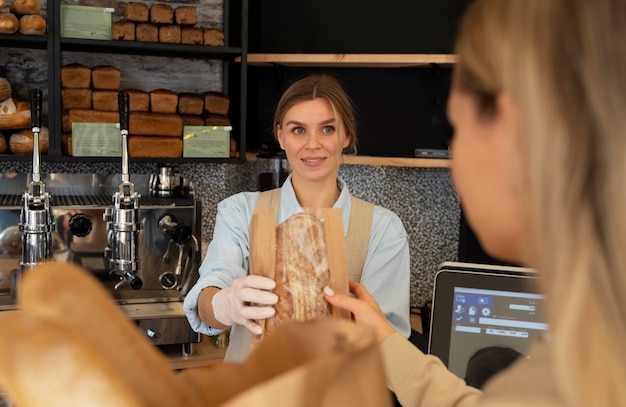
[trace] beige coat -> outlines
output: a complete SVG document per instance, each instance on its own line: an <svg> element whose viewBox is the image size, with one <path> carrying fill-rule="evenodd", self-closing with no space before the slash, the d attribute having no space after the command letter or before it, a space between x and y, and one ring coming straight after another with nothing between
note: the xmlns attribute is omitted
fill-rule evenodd
<svg viewBox="0 0 626 407"><path fill-rule="evenodd" d="M438 358L424 354L399 334L394 334L385 340L381 348L387 377L388 387L395 393L403 407L440 407L453 406L457 407L546 406L566 406L564 398L559 395L555 386L548 356L548 345L544 342L535 342L529 352L529 357L521 359L508 369L492 379L485 387L483 392L465 385L464 381L449 371Z"/></svg>

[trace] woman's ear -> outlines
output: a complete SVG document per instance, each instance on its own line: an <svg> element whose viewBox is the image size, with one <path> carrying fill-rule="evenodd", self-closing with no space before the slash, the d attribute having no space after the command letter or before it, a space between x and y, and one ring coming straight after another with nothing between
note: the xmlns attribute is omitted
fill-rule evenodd
<svg viewBox="0 0 626 407"><path fill-rule="evenodd" d="M282 131L280 124L276 124L275 127L275 131L276 137L279 143L280 147L280 148L284 150L283 142Z"/></svg>
<svg viewBox="0 0 626 407"><path fill-rule="evenodd" d="M500 125L505 132L509 137L511 143L515 149L518 149L522 142L522 129L521 116L519 108L515 102L510 96L509 94L501 92L496 96L496 109Z"/></svg>

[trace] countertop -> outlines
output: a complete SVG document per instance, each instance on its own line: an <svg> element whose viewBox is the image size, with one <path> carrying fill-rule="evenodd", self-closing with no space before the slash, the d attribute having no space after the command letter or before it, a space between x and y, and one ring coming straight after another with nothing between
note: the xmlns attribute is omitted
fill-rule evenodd
<svg viewBox="0 0 626 407"><path fill-rule="evenodd" d="M162 351L167 357L172 368L176 370L189 368L206 366L222 362L227 348L225 347L217 347L215 343L215 337L210 337L202 334L201 342L192 345L192 354L188 356L183 354L182 345L171 345L160 347Z"/></svg>

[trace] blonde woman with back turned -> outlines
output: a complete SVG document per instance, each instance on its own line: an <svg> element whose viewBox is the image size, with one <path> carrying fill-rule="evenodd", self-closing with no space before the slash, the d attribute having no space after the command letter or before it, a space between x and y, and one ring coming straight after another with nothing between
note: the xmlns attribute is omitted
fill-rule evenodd
<svg viewBox="0 0 626 407"><path fill-rule="evenodd" d="M452 174L469 221L486 251L495 256L534 268L540 273L542 291L548 296L550 333L532 346L529 358L523 358L485 385L484 393L466 386L434 358L422 354L394 332L393 328L378 314L377 304L360 284L350 284L358 300L330 292L325 297L333 304L351 310L357 322L375 325L381 343L389 384L404 406L626 406L626 193L626 45L626 0L478 0L470 5L462 23L456 46L459 63L455 66L447 113L455 130L452 148Z"/></svg>

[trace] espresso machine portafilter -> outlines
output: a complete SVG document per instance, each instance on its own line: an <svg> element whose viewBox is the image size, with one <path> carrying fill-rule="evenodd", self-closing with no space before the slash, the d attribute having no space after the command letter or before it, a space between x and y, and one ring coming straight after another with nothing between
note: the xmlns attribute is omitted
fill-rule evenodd
<svg viewBox="0 0 626 407"><path fill-rule="evenodd" d="M33 150L32 179L23 195L20 216L19 230L22 234L22 247L20 269L12 271L11 286L11 296L15 298L17 288L23 274L37 265L45 262L52 258L52 233L56 230L50 206L50 195L46 190L45 185L41 178L40 167L39 135L41 128L42 91L38 89L30 89L31 120L33 137Z"/></svg>
<svg viewBox="0 0 626 407"><path fill-rule="evenodd" d="M122 178L117 191L113 195L113 207L106 208L103 218L107 225L107 246L105 250L105 258L109 260L110 273L119 276L120 280L115 286L115 290L128 282L133 289L138 289L142 287L142 280L136 275L140 268L140 262L138 253L139 247L138 239L142 226L139 215L139 203L141 196L135 189L134 185L130 180L128 166L128 150L127 141L129 125L129 95L125 92L119 92L118 97L120 120L120 132L122 140Z"/></svg>

